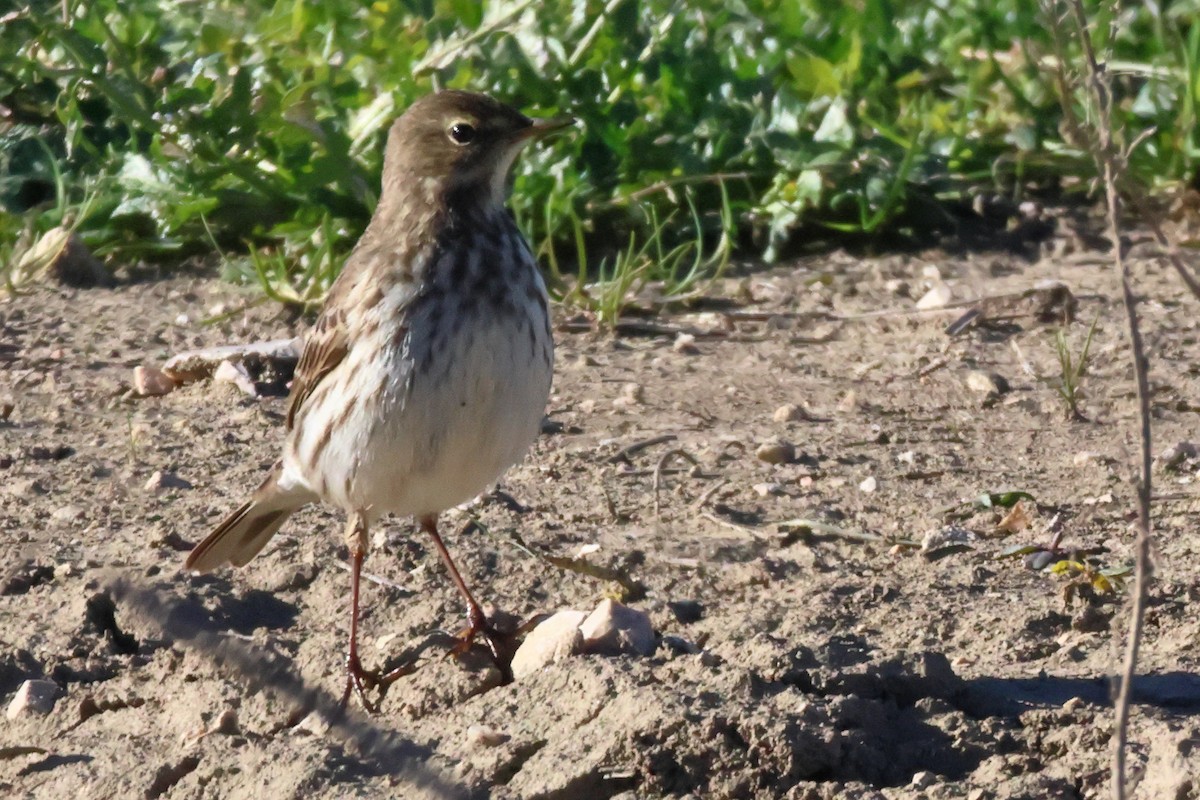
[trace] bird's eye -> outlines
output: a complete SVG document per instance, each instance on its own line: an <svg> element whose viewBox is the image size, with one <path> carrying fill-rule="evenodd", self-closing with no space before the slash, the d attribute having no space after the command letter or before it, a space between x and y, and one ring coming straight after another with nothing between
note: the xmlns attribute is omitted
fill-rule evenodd
<svg viewBox="0 0 1200 800"><path fill-rule="evenodd" d="M469 124L460 122L452 125L449 130L449 136L456 144L465 145L469 143L474 139L476 132L474 127Z"/></svg>

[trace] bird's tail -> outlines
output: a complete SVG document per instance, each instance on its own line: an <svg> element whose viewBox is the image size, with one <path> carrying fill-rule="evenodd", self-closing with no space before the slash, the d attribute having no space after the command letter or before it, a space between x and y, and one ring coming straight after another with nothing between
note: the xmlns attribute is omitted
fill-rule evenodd
<svg viewBox="0 0 1200 800"><path fill-rule="evenodd" d="M292 513L316 498L308 489L301 487L285 488L280 485L281 464L276 464L270 475L248 501L231 514L189 553L185 565L186 569L198 572L209 572L227 563L239 567L243 566L256 556Z"/></svg>

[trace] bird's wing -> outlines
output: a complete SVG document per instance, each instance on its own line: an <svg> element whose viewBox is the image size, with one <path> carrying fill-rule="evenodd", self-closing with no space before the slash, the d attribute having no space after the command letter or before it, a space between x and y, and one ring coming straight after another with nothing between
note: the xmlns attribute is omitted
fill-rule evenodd
<svg viewBox="0 0 1200 800"><path fill-rule="evenodd" d="M328 305L307 337L304 349L296 369L289 398L286 420L286 429L291 431L297 414L306 400L330 371L340 363L349 350L349 333L345 313L339 308Z"/></svg>

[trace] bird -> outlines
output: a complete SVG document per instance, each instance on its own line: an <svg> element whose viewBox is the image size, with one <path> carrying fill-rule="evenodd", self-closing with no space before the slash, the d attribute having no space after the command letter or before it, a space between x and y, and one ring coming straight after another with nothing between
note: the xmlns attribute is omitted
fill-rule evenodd
<svg viewBox="0 0 1200 800"><path fill-rule="evenodd" d="M370 221L345 262L305 340L288 397L282 454L255 493L188 553L184 569L200 573L249 563L296 510L318 501L346 512L345 540L349 551L351 609L342 708L354 692L367 711L379 710L366 691L380 686L381 673L364 669L357 647L361 574L369 543L368 532L385 514L411 516L431 539L465 604L468 626L460 636L463 649L482 634L504 678L512 679L501 653L500 638L456 567L438 532L438 515L483 493L526 454L540 429L552 383L554 352L547 289L529 246L507 207L513 163L526 144L574 125L573 118L533 119L488 95L448 89L415 100L388 131L379 199Z"/></svg>

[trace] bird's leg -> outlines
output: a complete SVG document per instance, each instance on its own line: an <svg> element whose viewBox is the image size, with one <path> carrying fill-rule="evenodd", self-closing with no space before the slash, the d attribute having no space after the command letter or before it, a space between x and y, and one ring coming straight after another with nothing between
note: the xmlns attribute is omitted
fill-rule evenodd
<svg viewBox="0 0 1200 800"><path fill-rule="evenodd" d="M368 546L368 528L366 520L361 514L352 514L346 528L346 537L351 559L351 618L349 643L346 656L346 684L341 700L342 707L346 708L352 691L356 693L364 708L371 713L377 713L379 709L378 704L370 700L366 694L366 689L377 684L377 675L363 669L358 653L357 644L361 572Z"/></svg>
<svg viewBox="0 0 1200 800"><path fill-rule="evenodd" d="M454 563L438 532L436 516L426 516L419 520L420 528L432 537L435 546L451 577L467 604L467 615L469 626L459 635L460 643L455 649L455 653L460 654L468 649L478 634L482 634L486 641L493 660L505 683L511 682L512 674L510 665L511 657L505 655L501 643L505 637L490 624L482 608L474 598Z"/></svg>

